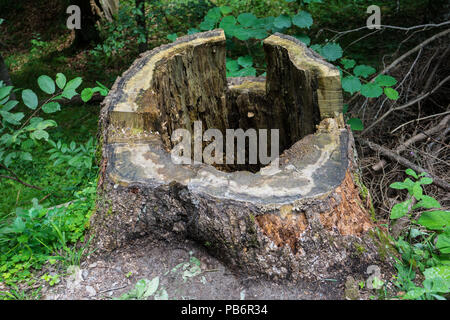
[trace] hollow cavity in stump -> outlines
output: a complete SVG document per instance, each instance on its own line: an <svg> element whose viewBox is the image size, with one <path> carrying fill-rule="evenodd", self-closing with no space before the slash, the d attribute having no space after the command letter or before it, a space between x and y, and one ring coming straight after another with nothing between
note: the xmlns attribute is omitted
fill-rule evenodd
<svg viewBox="0 0 450 320"><path fill-rule="evenodd" d="M342 120L342 97L339 71L294 38L279 34L272 35L264 41L267 64L267 77L253 78L226 78L226 59L225 36L221 29L180 38L174 43L157 48L144 54L117 80L105 101L101 115L103 152L98 208L91 221L94 244L102 250L112 250L136 237L149 236L176 239L190 238L208 246L209 251L231 266L248 273L261 273L274 278L311 278L332 277L341 268L351 274L378 259L376 241L367 234L373 225L353 182L355 168L353 160L352 137ZM186 129L195 137L196 122L201 124L202 130L218 129L225 138L228 129L268 129L266 155L271 153L271 129L279 129L279 167L248 164L249 156L247 151L245 164L231 163L213 166L207 163L177 164L172 161L170 150L176 146L171 136L178 129Z"/></svg>

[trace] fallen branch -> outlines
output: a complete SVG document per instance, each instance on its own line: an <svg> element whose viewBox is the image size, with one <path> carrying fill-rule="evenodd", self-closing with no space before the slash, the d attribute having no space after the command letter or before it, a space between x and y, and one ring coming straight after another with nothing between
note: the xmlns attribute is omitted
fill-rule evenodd
<svg viewBox="0 0 450 320"><path fill-rule="evenodd" d="M399 163L404 166L412 169L420 173L425 173L433 179L434 184L446 190L446 191L450 191L450 184L443 180L431 174L421 167L413 163L391 150L386 148L367 140L363 139L358 139L361 143L367 146L374 151L378 152L383 155Z"/></svg>
<svg viewBox="0 0 450 320"><path fill-rule="evenodd" d="M12 176L2 175L0 175L0 178L9 179L9 180L13 180L20 183L25 186L31 188L38 190L42 190L42 188L29 184L19 178L16 173L4 165L0 163L0 167L8 171Z"/></svg>
<svg viewBox="0 0 450 320"><path fill-rule="evenodd" d="M428 137L438 132L439 132L447 127L447 124L450 120L450 115L448 115L442 119L437 126L435 126L426 131L422 133L420 133L412 137L397 147L395 150L396 153L399 154L407 149L407 147L417 142L424 140ZM379 171L386 164L386 160L381 160L371 168L375 171ZM410 122L417 121L415 120L414 120Z"/></svg>

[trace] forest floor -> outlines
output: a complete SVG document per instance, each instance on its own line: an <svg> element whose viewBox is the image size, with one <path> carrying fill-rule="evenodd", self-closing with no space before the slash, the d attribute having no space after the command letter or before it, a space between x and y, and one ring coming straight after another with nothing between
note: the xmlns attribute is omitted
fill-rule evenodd
<svg viewBox="0 0 450 320"><path fill-rule="evenodd" d="M56 300L83 300L87 299L106 300L117 298L131 291L139 280L159 277L159 290L165 290L168 299L221 300L227 299L234 300L333 300L345 299L345 279L329 279L320 281L295 283L289 282L274 282L243 275L238 275L230 270L219 261L208 254L205 249L190 241L178 244L170 244L166 242L146 239L140 239L128 246L114 252L111 256L97 257L93 255L81 264L80 268L71 269L69 274L60 279L59 283L53 286L46 285L41 292L41 299ZM361 296L368 296L370 292L366 291Z"/></svg>

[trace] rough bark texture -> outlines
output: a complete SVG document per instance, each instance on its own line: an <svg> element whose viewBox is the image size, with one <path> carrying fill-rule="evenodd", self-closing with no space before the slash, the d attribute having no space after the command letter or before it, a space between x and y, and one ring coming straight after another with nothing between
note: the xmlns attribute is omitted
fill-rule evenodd
<svg viewBox="0 0 450 320"><path fill-rule="evenodd" d="M389 265L389 244L380 232L376 231L355 184L356 171L351 131L345 127L340 112L342 104L338 71L293 38L277 34L268 38L264 43L268 67L267 78L243 78L227 80L225 74L225 37L221 29L186 37L143 54L117 81L104 101L100 119L102 155L98 208L91 221L91 232L94 237L93 243L101 252L110 251L127 244L131 239L147 236L172 240L190 238L206 246L211 253L238 271L266 275L273 279L310 279L341 278L347 275L364 273L369 265ZM233 171L236 167L224 171L207 164L179 165L173 163L169 152L172 146L170 136L174 129L184 128L192 131L194 120L202 120L203 129L250 128L283 129L278 170L270 166L248 171Z"/></svg>

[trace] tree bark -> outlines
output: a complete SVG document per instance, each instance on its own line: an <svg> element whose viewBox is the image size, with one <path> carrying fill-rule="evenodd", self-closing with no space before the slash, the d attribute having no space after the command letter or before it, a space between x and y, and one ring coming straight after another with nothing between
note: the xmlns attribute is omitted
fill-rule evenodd
<svg viewBox="0 0 450 320"><path fill-rule="evenodd" d="M193 239L235 270L249 274L258 274L274 279L310 280L343 279L349 274L358 279L371 264L389 270L391 247L385 236L375 228L358 190L359 176L355 160L352 133L343 123L339 72L292 37L276 34L264 40L268 69L267 78L226 79L226 49L224 31L215 30L180 38L174 43L157 48L142 55L116 82L104 101L100 117L102 157L99 185L98 209L91 219L92 244L102 252L110 252L137 237L155 237L173 241ZM173 147L171 137L174 130L181 127L193 133L195 120L201 120L204 130L214 128L223 132L230 128L281 129L279 167L270 166L254 168L238 164L225 168L204 163L179 165L172 162L170 151Z"/></svg>

